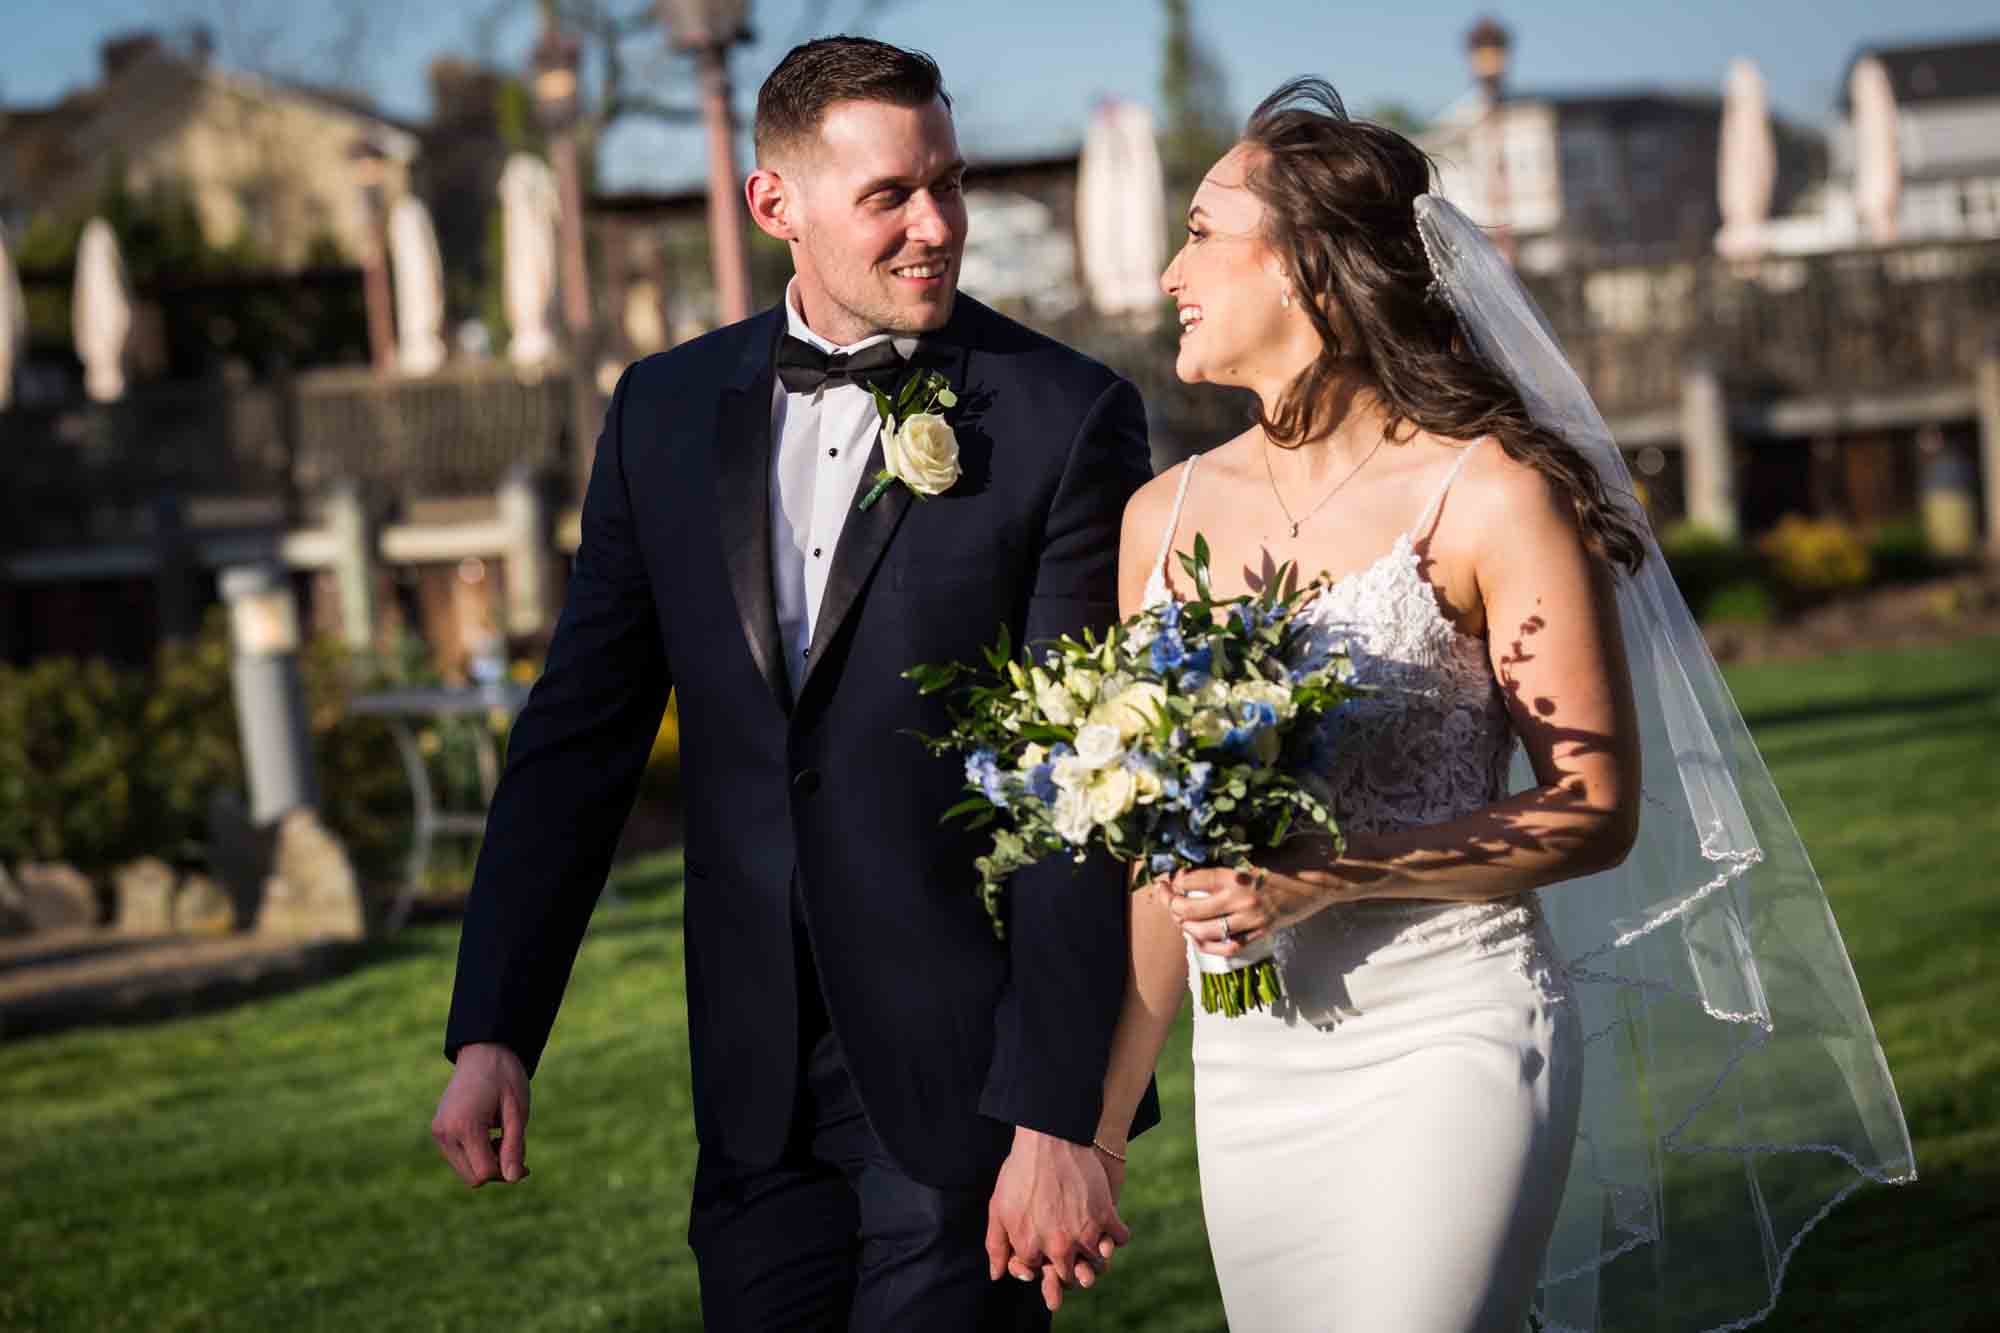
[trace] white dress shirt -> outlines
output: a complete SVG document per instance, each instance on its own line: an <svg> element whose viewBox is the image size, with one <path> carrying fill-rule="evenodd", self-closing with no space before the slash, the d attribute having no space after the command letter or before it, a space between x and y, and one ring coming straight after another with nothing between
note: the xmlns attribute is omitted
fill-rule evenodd
<svg viewBox="0 0 2000 1333"><path fill-rule="evenodd" d="M812 393L790 393L779 379L773 387L772 433L775 449L770 489L772 577L777 622L789 680L795 693L805 675L806 662L836 545L851 512L880 424L871 395L853 383L824 386ZM799 307L796 277L786 290L785 303L789 333L827 352L852 352L892 338L880 333L844 347L833 344L809 329ZM896 338L898 349L907 360L915 351L916 338Z"/></svg>

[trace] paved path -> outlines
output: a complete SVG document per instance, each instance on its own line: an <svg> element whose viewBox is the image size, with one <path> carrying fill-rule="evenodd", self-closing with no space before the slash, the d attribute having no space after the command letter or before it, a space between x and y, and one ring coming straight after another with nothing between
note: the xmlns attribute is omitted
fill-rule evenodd
<svg viewBox="0 0 2000 1333"><path fill-rule="evenodd" d="M365 946L357 942L289 940L249 935L125 934L110 930L68 929L0 939L0 1041L90 1024L144 1022L180 1016L293 989L338 973L360 957Z"/></svg>

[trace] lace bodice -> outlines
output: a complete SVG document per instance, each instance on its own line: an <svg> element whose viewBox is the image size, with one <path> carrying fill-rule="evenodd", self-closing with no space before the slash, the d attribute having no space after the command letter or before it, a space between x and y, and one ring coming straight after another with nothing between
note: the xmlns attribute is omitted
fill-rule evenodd
<svg viewBox="0 0 2000 1333"><path fill-rule="evenodd" d="M1503 797L1514 735L1481 640L1461 633L1444 618L1407 533L1378 561L1320 590L1300 611L1311 656L1347 652L1357 682L1372 691L1348 702L1327 720L1313 760L1326 798L1343 830L1367 832L1442 822L1477 810Z"/></svg>
<svg viewBox="0 0 2000 1333"><path fill-rule="evenodd" d="M1430 523L1475 445L1464 452L1423 514L1377 561L1319 589L1297 613L1310 628L1308 653L1347 652L1357 681L1371 689L1330 715L1316 744L1313 764L1322 798L1347 833L1369 833L1449 821L1504 798L1515 737L1483 640L1462 633L1444 617L1414 545ZM1420 936L1438 930L1524 938L1536 914L1533 895L1471 904L1368 900L1329 910L1333 914L1395 919ZM1149 604L1172 595L1166 584L1165 567L1196 460L1186 466L1162 548L1145 589ZM1274 941L1281 968L1289 960L1292 931L1280 931Z"/></svg>
<svg viewBox="0 0 2000 1333"><path fill-rule="evenodd" d="M1372 691L1342 707L1326 724L1313 760L1328 801L1342 827L1359 833L1441 822L1483 808L1504 796L1514 735L1488 660L1485 641L1461 633L1442 615L1434 588L1421 572L1414 536L1428 525L1476 444L1463 453L1416 524L1378 560L1315 592L1297 614L1309 627L1308 654L1348 653L1358 682ZM1149 606L1171 597L1165 569L1197 459L1190 459L1144 593Z"/></svg>

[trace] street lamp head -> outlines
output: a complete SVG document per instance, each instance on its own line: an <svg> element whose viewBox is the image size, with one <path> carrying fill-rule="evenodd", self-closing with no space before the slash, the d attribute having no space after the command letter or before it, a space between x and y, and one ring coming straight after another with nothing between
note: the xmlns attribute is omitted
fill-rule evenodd
<svg viewBox="0 0 2000 1333"><path fill-rule="evenodd" d="M228 609L232 644L238 657L284 656L296 653L302 645L298 612L288 573L281 567L253 565L229 567L221 573L219 590Z"/></svg>
<svg viewBox="0 0 2000 1333"><path fill-rule="evenodd" d="M752 35L748 26L748 0L659 0L659 9L669 31L673 48L685 52L721 48L751 40Z"/></svg>
<svg viewBox="0 0 2000 1333"><path fill-rule="evenodd" d="M578 108L578 72L580 59L578 42L552 23L544 30L532 53L532 74L530 86L538 120L547 132L557 133L567 129L575 120Z"/></svg>

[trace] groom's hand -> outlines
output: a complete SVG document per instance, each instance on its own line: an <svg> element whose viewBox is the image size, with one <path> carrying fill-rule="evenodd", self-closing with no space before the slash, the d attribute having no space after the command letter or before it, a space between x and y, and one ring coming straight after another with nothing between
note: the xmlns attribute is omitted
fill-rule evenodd
<svg viewBox="0 0 2000 1333"><path fill-rule="evenodd" d="M1016 1130L1013 1147L1000 1172L990 1204L987 1243L990 1277L996 1280L1006 1271L1030 1275L1046 1266L1061 1287L1075 1280L1088 1287L1095 1279L1094 1260L1108 1260L1117 1247L1129 1243L1130 1233L1119 1217L1111 1187L1093 1149L1023 1127Z"/></svg>
<svg viewBox="0 0 2000 1333"><path fill-rule="evenodd" d="M450 1165L469 1186L476 1187L497 1179L513 1184L529 1175L525 1159L525 1131L529 1113L529 1081L520 1060L508 1047L495 1043L470 1043L460 1049L453 1074L443 1094L431 1125L432 1136ZM502 1133L497 1158L491 1136L496 1127Z"/></svg>

